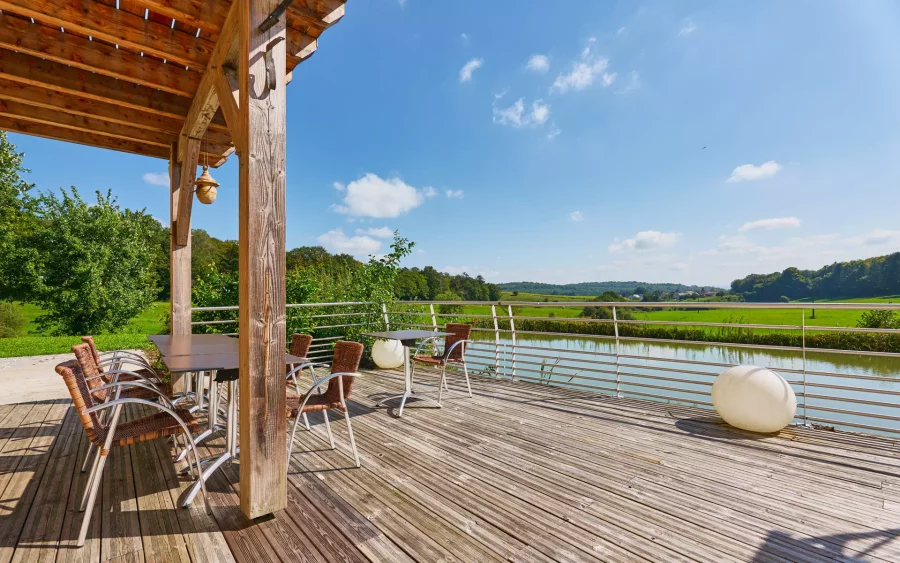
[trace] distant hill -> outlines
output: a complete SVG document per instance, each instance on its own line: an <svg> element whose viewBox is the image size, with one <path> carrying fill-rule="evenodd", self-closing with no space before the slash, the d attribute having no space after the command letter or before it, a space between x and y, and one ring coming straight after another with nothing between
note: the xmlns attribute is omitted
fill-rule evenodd
<svg viewBox="0 0 900 563"><path fill-rule="evenodd" d="M517 292L553 295L597 296L609 290L618 293L632 293L635 289L642 287L648 292L701 291L705 287L672 283L651 283L635 281L609 281L605 282L585 282L570 284L552 284L533 282L512 282L498 284L502 291ZM711 286L705 286L706 289L718 289Z"/></svg>
<svg viewBox="0 0 900 563"><path fill-rule="evenodd" d="M768 302L777 301L783 297L791 300L800 299L836 299L861 298L900 294L900 251L893 254L852 261L834 263L816 270L800 270L793 267L769 274L753 274L732 282L731 290L742 295L746 301Z"/></svg>

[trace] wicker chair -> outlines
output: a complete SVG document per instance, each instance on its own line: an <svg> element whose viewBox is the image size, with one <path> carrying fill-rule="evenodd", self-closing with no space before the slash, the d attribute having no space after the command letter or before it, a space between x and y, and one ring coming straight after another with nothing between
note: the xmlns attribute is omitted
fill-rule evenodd
<svg viewBox="0 0 900 563"><path fill-rule="evenodd" d="M361 466L356 446L350 418L346 403L351 394L354 378L360 375L357 371L363 352L363 345L357 342L339 341L335 345L330 375L318 380L313 370L314 383L305 394L301 395L288 391L286 401L288 419L294 418L294 422L288 446L288 464L290 461L295 435L300 418L309 412L322 411L328 437L332 449L336 449L327 411L333 409L343 412L347 424L351 449L357 467ZM311 364L305 364L292 370L291 376L304 367ZM323 391L322 386L327 383L327 388ZM309 429L308 420L304 425Z"/></svg>
<svg viewBox="0 0 900 563"><path fill-rule="evenodd" d="M77 545L83 546L108 455L113 447L127 445L163 437L183 437L192 451L197 476L202 472L200 460L191 432L198 427L198 421L186 410L173 408L165 403L160 394L160 403L138 398L122 398L124 390L141 388L149 392L154 389L143 381L116 381L102 386L92 386L91 381L102 380L101 376L87 376L81 369L76 359L55 366L56 371L65 381L89 442L98 449L82 499L80 511L85 512L82 523ZM161 411L155 414L124 422L120 421L122 408L130 404L140 405ZM211 512L204 482L202 488L207 513ZM95 396L101 390L104 395L104 402L99 402ZM104 411L112 412L107 421L101 416Z"/></svg>
<svg viewBox="0 0 900 563"><path fill-rule="evenodd" d="M83 343L87 344L98 368L102 371L109 369L118 370L126 365L135 368L130 371L138 374L144 379L148 379L159 382L162 381L158 373L143 356L129 350L118 350L102 353L100 353L92 336L83 336L81 339ZM133 377L122 373L119 380L127 380Z"/></svg>
<svg viewBox="0 0 900 563"><path fill-rule="evenodd" d="M306 359L309 352L312 341L312 336L307 334L294 334L292 337L289 352L290 354L305 359L304 363L309 362ZM289 364L287 367L287 372L290 373L298 365L294 364Z"/></svg>
<svg viewBox="0 0 900 563"><path fill-rule="evenodd" d="M465 360L465 345L471 342L469 338L473 325L458 323L448 323L445 328L446 332L450 333L445 339L443 353L439 354L426 355L420 354L423 348L429 341L433 344L438 337L430 337L421 341L413 357L412 368L413 370L417 362L441 368L441 377L439 388L438 403L440 404L444 389L448 389L446 379L446 369L449 364L462 365L469 397L472 397L471 387Z"/></svg>

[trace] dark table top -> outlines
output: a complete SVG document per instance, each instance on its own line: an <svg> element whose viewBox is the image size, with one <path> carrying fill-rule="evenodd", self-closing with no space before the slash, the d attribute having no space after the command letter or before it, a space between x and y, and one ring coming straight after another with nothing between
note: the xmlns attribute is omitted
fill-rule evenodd
<svg viewBox="0 0 900 563"><path fill-rule="evenodd" d="M217 353L205 354L177 355L164 357L163 360L169 371L174 373L215 370L234 369L239 368L239 354L236 352L232 353ZM308 360L285 353L285 365L292 364L300 364Z"/></svg>
<svg viewBox="0 0 900 563"><path fill-rule="evenodd" d="M155 344L164 357L175 356L222 354L239 353L239 341L235 338L220 334L192 334L190 335L151 335L147 338Z"/></svg>
<svg viewBox="0 0 900 563"><path fill-rule="evenodd" d="M398 330L396 331L377 332L369 333L364 333L365 336L389 340L400 340L404 346L411 346L416 340L421 339L438 336L448 336L449 333L424 330Z"/></svg>

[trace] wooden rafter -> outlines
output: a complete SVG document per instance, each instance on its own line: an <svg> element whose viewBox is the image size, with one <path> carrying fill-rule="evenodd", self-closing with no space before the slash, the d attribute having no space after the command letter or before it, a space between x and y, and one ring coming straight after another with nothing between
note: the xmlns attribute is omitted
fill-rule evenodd
<svg viewBox="0 0 900 563"><path fill-rule="evenodd" d="M193 190L200 154L200 141L196 139L189 139L185 147L186 152L179 164L180 170L179 181L179 193L181 194L175 226L176 236L176 244L182 246L187 245L190 237L190 228L193 197Z"/></svg>
<svg viewBox="0 0 900 563"><path fill-rule="evenodd" d="M165 64L159 60L120 49L70 33L15 17L0 15L0 47L6 48L130 82L143 85L188 98L193 97L200 74L175 65Z"/></svg>
<svg viewBox="0 0 900 563"><path fill-rule="evenodd" d="M44 24L66 28L110 42L137 53L149 53L166 60L197 69L204 68L213 45L208 41L127 12L99 2L72 2L68 0L0 0L0 10L32 18Z"/></svg>

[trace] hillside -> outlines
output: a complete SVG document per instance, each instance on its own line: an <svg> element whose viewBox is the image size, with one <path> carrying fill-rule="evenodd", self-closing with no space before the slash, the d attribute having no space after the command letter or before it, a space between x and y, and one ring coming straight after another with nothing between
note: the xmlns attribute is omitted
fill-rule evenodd
<svg viewBox="0 0 900 563"><path fill-rule="evenodd" d="M515 291L539 294L552 295L595 296L610 291L621 294L634 292L635 289L642 287L648 292L694 291L699 292L704 288L700 286L671 283L652 283L632 281L585 282L570 284L551 284L535 282L526 282L511 282L498 284L501 290L510 292ZM716 289L709 286L704 289Z"/></svg>
<svg viewBox="0 0 900 563"><path fill-rule="evenodd" d="M834 263L816 270L800 270L796 268L788 268L783 271L769 274L753 274L732 282L731 290L742 295L745 300L758 302L777 301L785 297L791 300L806 299L839 299L862 298L900 294L900 252L859 260Z"/></svg>

